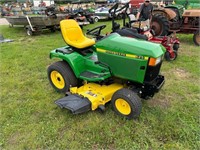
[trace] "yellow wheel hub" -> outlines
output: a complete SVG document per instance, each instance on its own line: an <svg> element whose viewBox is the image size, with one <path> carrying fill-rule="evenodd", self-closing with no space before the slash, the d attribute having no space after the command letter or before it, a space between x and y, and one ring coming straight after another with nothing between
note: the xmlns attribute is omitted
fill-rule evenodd
<svg viewBox="0 0 200 150"><path fill-rule="evenodd" d="M59 89L63 89L65 85L65 83L64 79L61 74L57 71L52 71L50 76L51 78L51 80L55 87Z"/></svg>
<svg viewBox="0 0 200 150"><path fill-rule="evenodd" d="M115 101L115 105L117 109L121 114L125 115L129 115L131 112L131 108L128 102L123 99L118 99Z"/></svg>

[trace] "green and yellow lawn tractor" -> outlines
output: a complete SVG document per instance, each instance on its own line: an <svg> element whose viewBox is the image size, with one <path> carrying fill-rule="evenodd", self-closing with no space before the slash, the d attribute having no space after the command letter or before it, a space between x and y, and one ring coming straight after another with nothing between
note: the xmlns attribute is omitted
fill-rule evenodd
<svg viewBox="0 0 200 150"><path fill-rule="evenodd" d="M59 92L65 93L66 96L54 102L62 108L66 108L72 111L73 114L77 114L96 109L105 110L105 104L111 101L113 108L116 113L129 119L138 118L142 109L142 104L141 99L147 99L153 97L155 93L159 91L164 83L164 76L159 74L163 59L165 49L162 45L127 37L123 37L116 33L114 33L102 38L95 43L95 40L87 38L83 33L81 29L75 20L64 20L60 22L62 34L67 46L56 49L50 52L50 58L59 58L62 60L53 63L48 68L48 78L52 86ZM106 26L99 26L100 30Z"/></svg>

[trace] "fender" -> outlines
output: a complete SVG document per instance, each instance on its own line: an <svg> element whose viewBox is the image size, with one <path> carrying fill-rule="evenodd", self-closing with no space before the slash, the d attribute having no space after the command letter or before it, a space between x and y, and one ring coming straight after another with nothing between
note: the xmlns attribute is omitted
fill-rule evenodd
<svg viewBox="0 0 200 150"><path fill-rule="evenodd" d="M56 51L59 49L52 50L49 55L50 59L57 58L62 59L62 60L67 62L73 71L76 77L78 78L80 74L84 69L84 64L85 60L83 56L76 52L72 51L69 51L65 49L69 47L68 46L66 47L59 48L61 51L63 48L63 52L64 53ZM64 51L65 50L67 51Z"/></svg>
<svg viewBox="0 0 200 150"><path fill-rule="evenodd" d="M155 9L153 12L153 14L159 14L163 15L169 20L170 20L176 17L176 13L171 9L167 8L157 8L159 9Z"/></svg>
<svg viewBox="0 0 200 150"><path fill-rule="evenodd" d="M88 68L93 70L94 73L98 74L102 73L102 70L104 70L104 77L108 77L111 76L109 69L107 66L103 66L96 63L97 62L98 62L97 56L96 52L85 53L84 55L79 53L80 52L74 51L70 48L72 47L67 46L65 47L58 48L56 49L51 51L50 54L50 59L54 58L58 58L62 60L67 62L73 71L76 77L79 78L85 78L80 74L88 70ZM99 80L104 78L102 77L97 78L93 79L94 80Z"/></svg>

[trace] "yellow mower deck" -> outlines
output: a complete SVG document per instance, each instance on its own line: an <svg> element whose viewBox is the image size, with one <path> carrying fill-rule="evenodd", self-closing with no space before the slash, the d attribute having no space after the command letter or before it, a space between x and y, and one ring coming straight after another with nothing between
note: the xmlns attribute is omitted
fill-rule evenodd
<svg viewBox="0 0 200 150"><path fill-rule="evenodd" d="M111 100L113 94L118 90L124 87L123 86L123 85L115 83L108 85L101 85L94 83L85 83L84 85L78 88L79 87L74 87L70 88L70 91L72 95L69 95L54 102L62 108L66 108L72 111L73 114L76 114L85 112L90 110L94 110L98 108L99 106L103 106L108 102Z"/></svg>

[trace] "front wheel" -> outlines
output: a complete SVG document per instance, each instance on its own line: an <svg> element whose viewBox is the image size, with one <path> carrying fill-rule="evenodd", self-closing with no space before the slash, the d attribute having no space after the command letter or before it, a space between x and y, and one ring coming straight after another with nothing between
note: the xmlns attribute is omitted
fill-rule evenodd
<svg viewBox="0 0 200 150"><path fill-rule="evenodd" d="M77 79L74 74L72 70L69 65L65 62L63 61L59 61L50 65L47 70L48 76L48 80L49 78L50 83L55 90L59 92L64 93L68 92L70 87L77 86Z"/></svg>
<svg viewBox="0 0 200 150"><path fill-rule="evenodd" d="M172 53L171 53L167 51L166 51L165 55L165 59L168 61L172 61L176 59L178 55L177 53L178 52L174 50Z"/></svg>
<svg viewBox="0 0 200 150"><path fill-rule="evenodd" d="M124 117L128 119L134 119L138 118L141 112L142 108L142 104L141 100L137 94L132 91L128 89L123 88L115 92L112 97L111 101L114 111L119 115Z"/></svg>
<svg viewBox="0 0 200 150"><path fill-rule="evenodd" d="M200 30L198 30L194 33L193 38L193 42L196 44L194 45L200 46Z"/></svg>

